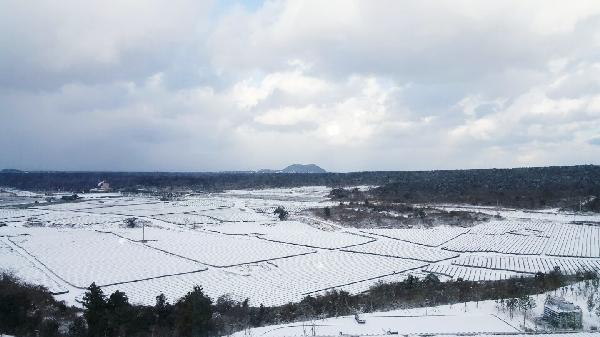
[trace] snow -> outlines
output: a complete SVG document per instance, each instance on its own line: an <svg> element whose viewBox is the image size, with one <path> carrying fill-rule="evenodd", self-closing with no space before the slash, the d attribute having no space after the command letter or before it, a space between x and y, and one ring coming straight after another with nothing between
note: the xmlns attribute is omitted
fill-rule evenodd
<svg viewBox="0 0 600 337"><path fill-rule="evenodd" d="M5 208L0 208L0 221L8 222L13 221L19 221L25 218L32 216L39 215L45 213L44 211L32 209L27 209Z"/></svg>
<svg viewBox="0 0 600 337"><path fill-rule="evenodd" d="M303 210L336 204L328 200L329 188L318 186L312 187L235 191L207 194L190 194L173 201L162 201L146 196L125 196L118 193L103 193L84 195L84 199L70 203L41 204L30 208L0 208L0 222L8 224L0 228L0 266L9 269L27 281L45 285L55 292L67 292L58 296L73 305L92 281L102 285L106 292L122 289L136 303L153 304L157 295L163 291L172 302L200 284L213 299L225 294L241 299L249 298L251 304L280 305L334 289L360 293L379 282L398 282L410 275L422 277L434 272L442 281L461 278L467 280L494 280L517 276L529 276L538 271L551 271L557 265L566 273L600 270L600 227L571 223L573 219L598 219L596 215L577 215L558 213L554 210L535 212L501 209L502 220L494 220L468 228L456 227L371 229L345 228L338 224L311 216ZM142 243L142 228L125 228L123 220L130 217L146 221L144 237L147 241ZM281 205L290 212L288 220L280 221L272 211ZM466 206L470 210L496 214L497 209ZM448 209L465 209L464 206L444 205Z"/></svg>
<svg viewBox="0 0 600 337"><path fill-rule="evenodd" d="M27 258L26 256L19 253L18 248L5 238L0 238L0 270L17 275L24 281L33 284L45 285L51 293L57 293L67 291L67 289L58 282L48 273Z"/></svg>
<svg viewBox="0 0 600 337"><path fill-rule="evenodd" d="M268 240L272 241L318 248L331 249L341 248L363 244L373 241L373 239L356 233L351 233L339 230L322 230L318 228L314 228L307 224L299 221L286 221L272 220L274 221L249 223L224 223L213 226L208 226L202 227L208 230L224 234L243 235L253 235Z"/></svg>
<svg viewBox="0 0 600 337"><path fill-rule="evenodd" d="M152 218L172 223L179 225L186 225L209 224L215 224L220 223L220 221L205 215L202 215L194 213L179 213L175 214L165 214L152 216Z"/></svg>
<svg viewBox="0 0 600 337"><path fill-rule="evenodd" d="M444 244L442 248L457 252L493 252L507 254L530 255L544 255L571 257L600 258L600 226L566 223L548 223L532 222L528 220L521 220L517 221L504 221L500 222L494 221L473 227L468 233L459 236Z"/></svg>
<svg viewBox="0 0 600 337"><path fill-rule="evenodd" d="M548 238L534 236L530 237L520 235L506 234L497 235L475 234L465 234L445 244L443 248L451 251L460 252L491 252L507 254L515 254L538 255L544 253L544 248L548 242Z"/></svg>
<svg viewBox="0 0 600 337"><path fill-rule="evenodd" d="M591 314L587 311L586 304L587 294L597 291L590 286L586 288L584 281L574 285L562 288L549 293L531 296L536 305L525 317L525 327L523 323L523 312L517 310L511 315L509 311L493 300L416 308L395 310L384 312L361 313L360 317L366 320L364 324L357 323L353 315L304 321L254 328L238 332L233 336L256 336L273 337L313 335L313 329L316 336L338 336L342 334L346 336L385 336L387 331L396 332L401 335L440 335L447 336L460 335L495 336L500 335L525 336L525 328L542 333L547 337L554 336L586 337L598 335L590 332L560 333L553 333L549 331L539 331L542 327L535 323L533 319L542 315L546 295L559 295L583 309L583 328L587 331L594 326L598 327L600 317Z"/></svg>
<svg viewBox="0 0 600 337"><path fill-rule="evenodd" d="M600 215L596 213L584 213L562 212L557 209L535 210L524 210L504 208L466 205L434 205L448 211L473 211L491 215L499 215L503 218L510 220L515 220L528 219L538 221L542 221L566 223L573 221L586 222L600 222Z"/></svg>
<svg viewBox="0 0 600 337"><path fill-rule="evenodd" d="M125 291L132 302L153 305L156 296L162 291L170 300L176 300L192 289L193 285L202 285L206 293L214 299L225 294L230 294L241 301L249 297L251 304L256 305L262 304L270 306L299 301L308 294L316 294L334 288L364 290L377 281L379 276L393 274L400 279L402 271L423 266L418 263L365 255L357 256L351 253L325 251L306 255L227 268L212 268L206 271L150 280L137 283L129 283L105 287L105 291L110 292L117 290Z"/></svg>
<svg viewBox="0 0 600 337"><path fill-rule="evenodd" d="M552 271L558 266L563 273L574 274L578 272L584 272L588 271L593 272L600 270L600 259L584 259L564 258L542 257L497 256L466 256L455 260L451 263L457 265L498 270L512 271L522 273L535 273L539 272L548 273Z"/></svg>
<svg viewBox="0 0 600 337"><path fill-rule="evenodd" d="M34 215L27 218L27 221L31 223L35 223L35 226L48 227L68 227L77 228L88 227L92 225L100 225L97 228L103 227L107 225L122 222L127 217L108 214L87 214L82 212L54 211L48 211L50 212L39 215Z"/></svg>
<svg viewBox="0 0 600 337"><path fill-rule="evenodd" d="M492 315L473 314L460 316L450 315L422 316L397 316L393 313L365 314L366 324L359 324L355 321L354 316L347 316L315 321L315 329L317 336L335 336L343 333L355 335L381 335L388 331L393 331L399 334L425 334L448 333L461 333L465 332L476 333L490 333L517 332L514 328ZM281 326L276 326L253 331L253 335L269 337L280 336L299 336L312 335L312 321L305 324L293 324ZM234 336L244 336L241 332ZM476 325L471 323L475 321L479 323Z"/></svg>
<svg viewBox="0 0 600 337"><path fill-rule="evenodd" d="M363 230L363 232L395 239L418 244L428 246L437 247L450 240L468 232L469 228L439 226L441 227L429 228L402 228L394 229L380 228Z"/></svg>
<svg viewBox="0 0 600 337"><path fill-rule="evenodd" d="M346 249L350 251L378 255L409 259L431 262L436 262L460 256L458 254L434 248L419 245L393 239L381 238L376 241Z"/></svg>
<svg viewBox="0 0 600 337"><path fill-rule="evenodd" d="M227 209L218 209L208 210L201 213L204 215L213 218L222 222L250 222L271 221L275 220L275 216L267 216L267 215L251 211L241 208L229 208Z"/></svg>
<svg viewBox="0 0 600 337"><path fill-rule="evenodd" d="M71 230L67 231L52 229L36 229L31 235L8 238L11 243L24 250L52 273L59 276L65 283L78 288L84 288L95 282L99 285L105 285L195 271L206 269L202 265L188 260L176 257L112 235L86 230Z"/></svg>
<svg viewBox="0 0 600 337"><path fill-rule="evenodd" d="M317 253L254 265L241 266L236 268L242 273L265 280L269 280L269 284L277 284L294 293L307 294L330 289L341 286L373 279L384 276L422 267L424 264L419 262L399 259L393 259L385 257L337 251L322 251Z"/></svg>
<svg viewBox="0 0 600 337"><path fill-rule="evenodd" d="M502 270L493 270L481 268L472 268L463 266L456 264L433 264L426 267L424 271L433 273L439 276L442 275L450 278L454 280L461 279L468 281L497 280L507 279L513 277L525 276L525 275L517 272Z"/></svg>
<svg viewBox="0 0 600 337"><path fill-rule="evenodd" d="M167 229L150 227L145 229L145 239L148 240L147 246L211 266L222 267L275 259L310 253L314 250L303 247L275 243L251 237L223 235L208 232L179 229ZM141 229L123 229L114 229L114 233L132 240L141 240Z"/></svg>

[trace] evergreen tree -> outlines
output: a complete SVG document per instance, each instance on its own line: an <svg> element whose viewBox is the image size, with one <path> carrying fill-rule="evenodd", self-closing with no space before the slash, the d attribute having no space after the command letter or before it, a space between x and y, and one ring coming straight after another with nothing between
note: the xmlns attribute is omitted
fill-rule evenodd
<svg viewBox="0 0 600 337"><path fill-rule="evenodd" d="M156 297L156 303L154 307L155 323L158 326L168 327L172 327L172 315L173 309L172 305L167 302L165 294L161 294Z"/></svg>
<svg viewBox="0 0 600 337"><path fill-rule="evenodd" d="M90 337L104 337L107 331L107 321L106 312L107 304L105 296L101 288L94 283L92 283L88 288L85 294L84 293L82 304L84 308L84 316L87 322L88 328L88 333Z"/></svg>
<svg viewBox="0 0 600 337"><path fill-rule="evenodd" d="M69 325L69 336L74 337L87 337L88 335L88 331L86 322L84 318L78 317Z"/></svg>
<svg viewBox="0 0 600 337"><path fill-rule="evenodd" d="M279 218L281 221L286 220L289 214L287 210L286 210L281 206L279 206L275 209L274 214L277 214Z"/></svg>
<svg viewBox="0 0 600 337"><path fill-rule="evenodd" d="M39 336L42 337L58 337L59 335L59 325L57 321L53 319L45 319L41 324L39 330Z"/></svg>
<svg viewBox="0 0 600 337"><path fill-rule="evenodd" d="M193 337L210 336L213 330L212 313L212 300L204 294L202 288L198 286L194 286L193 290L178 301L175 307L175 315L176 319L175 324L175 328L178 336L189 336Z"/></svg>
<svg viewBox="0 0 600 337"><path fill-rule="evenodd" d="M126 326L133 321L133 317L130 316L131 308L125 293L117 290L109 296L106 306L107 310L108 336L117 336L124 335L127 327Z"/></svg>

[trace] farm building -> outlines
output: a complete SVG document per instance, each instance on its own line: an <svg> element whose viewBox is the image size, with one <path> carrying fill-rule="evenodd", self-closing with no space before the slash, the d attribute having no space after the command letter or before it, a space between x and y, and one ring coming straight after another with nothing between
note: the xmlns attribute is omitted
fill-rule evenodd
<svg viewBox="0 0 600 337"><path fill-rule="evenodd" d="M582 327L582 311L580 307L559 297L548 296L545 303L544 308L543 318L552 325L559 328L569 328L576 329Z"/></svg>
<svg viewBox="0 0 600 337"><path fill-rule="evenodd" d="M91 189L90 192L107 192L111 190L110 188L110 184L109 183L105 181L102 181L98 183L97 188Z"/></svg>

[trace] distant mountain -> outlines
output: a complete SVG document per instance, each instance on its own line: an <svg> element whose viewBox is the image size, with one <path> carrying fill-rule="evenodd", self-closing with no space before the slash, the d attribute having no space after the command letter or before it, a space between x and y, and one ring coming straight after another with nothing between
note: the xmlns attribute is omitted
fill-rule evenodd
<svg viewBox="0 0 600 337"><path fill-rule="evenodd" d="M1 171L0 169L0 173L23 173L23 171L16 169L2 169Z"/></svg>
<svg viewBox="0 0 600 337"><path fill-rule="evenodd" d="M326 171L318 166L314 164L309 164L305 165L299 164L293 164L289 166L280 171L283 173L326 173Z"/></svg>
<svg viewBox="0 0 600 337"><path fill-rule="evenodd" d="M256 172L259 173L327 173L325 170L314 164L309 164L305 165L301 164L293 164L281 170L263 169Z"/></svg>

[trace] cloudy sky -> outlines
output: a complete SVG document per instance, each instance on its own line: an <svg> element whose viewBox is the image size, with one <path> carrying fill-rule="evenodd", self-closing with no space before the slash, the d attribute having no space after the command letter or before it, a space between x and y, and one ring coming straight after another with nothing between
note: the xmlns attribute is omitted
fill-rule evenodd
<svg viewBox="0 0 600 337"><path fill-rule="evenodd" d="M0 10L0 168L77 170L205 171L280 168L292 163L314 163L332 171L474 168L584 164L600 164L600 1L587 1L332 1L244 1L204 2L193 0L50 1L2 0Z"/></svg>

